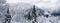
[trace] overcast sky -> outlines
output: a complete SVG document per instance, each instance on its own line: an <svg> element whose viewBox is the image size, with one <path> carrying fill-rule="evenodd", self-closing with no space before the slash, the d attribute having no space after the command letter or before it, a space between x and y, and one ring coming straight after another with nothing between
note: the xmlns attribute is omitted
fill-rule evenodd
<svg viewBox="0 0 60 23"><path fill-rule="evenodd" d="M60 0L7 0L7 3L16 3L21 2L34 4L38 6L40 8L53 11L54 10L56 10L59 6L60 8Z"/></svg>
<svg viewBox="0 0 60 23"><path fill-rule="evenodd" d="M51 11L56 11L57 12L59 8L60 10L60 0L44 0L42 1L37 4L36 5L41 8L48 11L53 12Z"/></svg>

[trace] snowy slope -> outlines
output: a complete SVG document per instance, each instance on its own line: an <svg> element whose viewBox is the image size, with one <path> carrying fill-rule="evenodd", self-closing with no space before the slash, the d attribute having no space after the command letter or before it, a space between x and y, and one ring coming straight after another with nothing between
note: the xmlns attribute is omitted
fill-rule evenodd
<svg viewBox="0 0 60 23"><path fill-rule="evenodd" d="M10 9L9 7L12 18L11 23L32 23L33 20L28 21L28 20L24 18L26 17L24 17L27 13L32 11L32 4L24 3L20 3L16 4L8 4L10 5ZM37 13L36 11L37 17L37 22L35 23L60 23L60 16L56 16L58 17L52 16L52 15L47 18L43 16L45 15L41 15L41 16L38 14L44 14L45 13L44 10L40 9L41 8L36 7L36 9ZM2 23L3 20L4 22L4 17L3 17L1 18L0 19L0 23Z"/></svg>
<svg viewBox="0 0 60 23"><path fill-rule="evenodd" d="M10 8L11 9L13 10L12 14L13 12L14 16L12 18L12 19L11 23L30 23L34 20L32 20L28 22L29 21L25 19L24 16L24 15L32 10L31 7L32 9L31 5L28 4L27 6L26 2L24 5L22 2L20 6L20 2L17 6L18 6L17 8L15 4L15 6ZM37 19L37 23L59 23L60 21L60 20L57 20L60 18L52 16L47 18L43 16L38 16ZM41 9L36 9L38 10L37 13L39 13L40 11L41 15L43 11L41 11ZM13 8L14 9L12 9L12 8ZM29 11L26 11L27 10ZM14 12L15 12L15 13L14 14Z"/></svg>

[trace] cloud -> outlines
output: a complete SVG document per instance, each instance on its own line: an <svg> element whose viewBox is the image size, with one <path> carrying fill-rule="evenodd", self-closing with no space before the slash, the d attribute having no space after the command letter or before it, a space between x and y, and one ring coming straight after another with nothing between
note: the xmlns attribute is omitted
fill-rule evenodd
<svg viewBox="0 0 60 23"><path fill-rule="evenodd" d="M19 3L17 2L29 3L33 4L39 2L41 0L7 0L7 3Z"/></svg>
<svg viewBox="0 0 60 23"><path fill-rule="evenodd" d="M19 1L15 0L7 0L7 3L17 3Z"/></svg>
<svg viewBox="0 0 60 23"><path fill-rule="evenodd" d="M58 0L43 0L37 4L36 5L42 9L44 9L44 10L52 12L52 11L57 10L60 5L60 1L58 4Z"/></svg>

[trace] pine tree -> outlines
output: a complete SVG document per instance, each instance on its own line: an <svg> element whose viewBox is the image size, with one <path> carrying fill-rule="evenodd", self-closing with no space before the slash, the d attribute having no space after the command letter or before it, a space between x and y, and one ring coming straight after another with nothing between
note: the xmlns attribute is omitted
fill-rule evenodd
<svg viewBox="0 0 60 23"><path fill-rule="evenodd" d="M35 19L32 23L36 22L36 16L37 18L36 13L35 5L33 5L32 15L33 13L32 17L33 15L34 18Z"/></svg>
<svg viewBox="0 0 60 23"><path fill-rule="evenodd" d="M7 14L9 14L9 7L7 10Z"/></svg>
<svg viewBox="0 0 60 23"><path fill-rule="evenodd" d="M28 21L30 19L31 20L32 19L29 11L28 16Z"/></svg>
<svg viewBox="0 0 60 23"><path fill-rule="evenodd" d="M11 19L11 14L10 16L9 7L7 10L7 14L4 16L6 16L5 21L5 23L7 22L10 23Z"/></svg>

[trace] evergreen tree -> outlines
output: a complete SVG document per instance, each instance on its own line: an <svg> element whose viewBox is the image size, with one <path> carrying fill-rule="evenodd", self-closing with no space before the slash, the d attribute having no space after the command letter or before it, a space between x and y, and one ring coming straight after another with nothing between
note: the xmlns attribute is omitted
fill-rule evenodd
<svg viewBox="0 0 60 23"><path fill-rule="evenodd" d="M7 22L10 23L12 17L11 16L9 12L9 7L7 10L7 14L4 16L6 16L5 21L5 23Z"/></svg>
<svg viewBox="0 0 60 23"><path fill-rule="evenodd" d="M36 16L37 18L36 13L35 5L33 5L32 15L33 13L32 17L33 15L34 18L35 19L33 23L36 22Z"/></svg>
<svg viewBox="0 0 60 23"><path fill-rule="evenodd" d="M28 14L28 20L31 20L32 18L30 14L30 11Z"/></svg>

